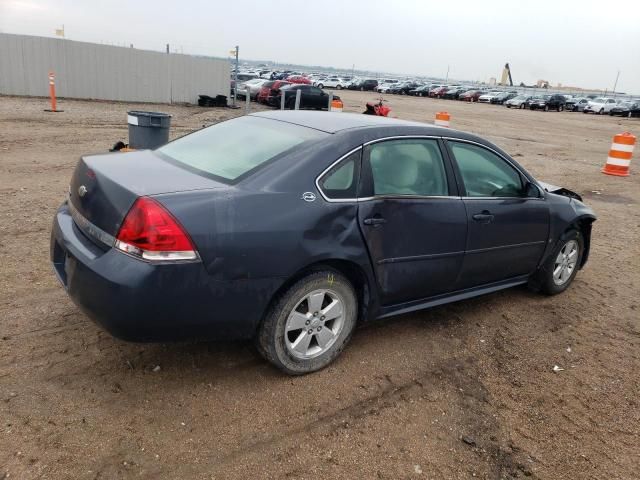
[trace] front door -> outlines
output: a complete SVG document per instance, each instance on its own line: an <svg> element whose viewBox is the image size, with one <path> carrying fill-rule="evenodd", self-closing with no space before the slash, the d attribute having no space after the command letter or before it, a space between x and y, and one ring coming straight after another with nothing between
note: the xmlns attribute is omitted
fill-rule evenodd
<svg viewBox="0 0 640 480"><path fill-rule="evenodd" d="M359 204L359 221L374 268L383 304L388 305L425 298L452 290L462 265L466 238L467 223L464 204L457 194L451 167L443 158L440 141L432 138L410 138L406 139L381 141L367 146L364 151L361 196L365 198Z"/></svg>
<svg viewBox="0 0 640 480"><path fill-rule="evenodd" d="M466 208L468 224L466 250L458 288L466 288L494 282L532 273L536 268L545 248L549 233L549 210L545 200L536 189L531 190L527 197L526 179L510 162L488 149L476 144L447 140L466 193L463 199Z"/></svg>

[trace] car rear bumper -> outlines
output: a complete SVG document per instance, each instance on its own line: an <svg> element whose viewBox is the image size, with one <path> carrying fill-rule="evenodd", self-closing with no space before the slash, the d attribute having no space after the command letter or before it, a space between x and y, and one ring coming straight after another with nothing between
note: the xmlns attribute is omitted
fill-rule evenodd
<svg viewBox="0 0 640 480"><path fill-rule="evenodd" d="M257 279L238 281L213 281L201 263L161 264L154 265L129 256L113 248L100 248L82 233L75 224L65 202L55 215L51 236L50 257L56 274L69 296L91 319L118 338L131 341L170 341L190 339L240 339L252 337L273 294L281 283L281 279Z"/></svg>

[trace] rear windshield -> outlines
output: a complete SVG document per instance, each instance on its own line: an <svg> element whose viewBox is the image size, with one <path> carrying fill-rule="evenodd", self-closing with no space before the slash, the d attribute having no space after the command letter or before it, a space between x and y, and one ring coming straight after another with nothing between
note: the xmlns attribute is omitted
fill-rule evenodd
<svg viewBox="0 0 640 480"><path fill-rule="evenodd" d="M211 126L175 140L156 150L170 159L191 169L232 182L280 154L304 142L328 135L323 132L298 125L251 116L244 116Z"/></svg>

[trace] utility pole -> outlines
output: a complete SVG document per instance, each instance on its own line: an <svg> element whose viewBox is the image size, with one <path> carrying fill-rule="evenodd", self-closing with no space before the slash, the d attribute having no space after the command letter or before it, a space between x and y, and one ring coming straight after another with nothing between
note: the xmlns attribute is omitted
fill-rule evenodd
<svg viewBox="0 0 640 480"><path fill-rule="evenodd" d="M616 92L616 89L620 73L620 71L618 70L614 84L613 91L613 95L615 99Z"/></svg>
<svg viewBox="0 0 640 480"><path fill-rule="evenodd" d="M448 81L448 79L450 66L448 64L447 69L447 71L445 81L445 85Z"/></svg>

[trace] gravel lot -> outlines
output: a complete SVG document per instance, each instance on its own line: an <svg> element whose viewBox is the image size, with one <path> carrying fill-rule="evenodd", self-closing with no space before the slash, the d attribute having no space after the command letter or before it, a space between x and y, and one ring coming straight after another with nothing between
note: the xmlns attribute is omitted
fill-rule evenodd
<svg viewBox="0 0 640 480"><path fill-rule="evenodd" d="M62 113L45 113L46 99L0 97L0 270L0 479L315 478L448 478L633 479L640 470L640 213L640 174L621 179L600 174L613 135L628 130L640 137L640 121L571 113L517 111L500 107L421 98L387 97L396 117L431 122L436 111L447 109L452 114L452 126L488 137L513 155L538 178L580 192L597 213L590 261L566 293L545 298L521 288L368 325L357 331L348 349L330 368L302 378L287 378L259 358L249 343L130 344L114 339L94 325L72 304L55 278L48 260L50 225L80 154L105 151L118 140L126 140L126 110L155 109L173 114L173 137L243 112L226 109L61 100ZM347 111L360 111L373 94L340 91ZM638 149L631 170L640 173L640 153ZM554 374L554 364L565 370Z"/></svg>

